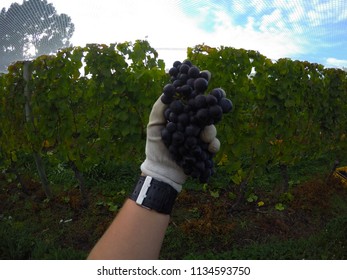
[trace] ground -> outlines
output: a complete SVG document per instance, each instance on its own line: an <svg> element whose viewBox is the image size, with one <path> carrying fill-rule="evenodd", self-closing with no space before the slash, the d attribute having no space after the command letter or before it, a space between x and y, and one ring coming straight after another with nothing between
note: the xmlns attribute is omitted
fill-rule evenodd
<svg viewBox="0 0 347 280"><path fill-rule="evenodd" d="M296 186L288 193L277 194L258 191L254 200L244 201L235 206L235 199L230 198L230 191L220 190L216 193L205 190L184 189L178 198L164 242L161 255L161 259L227 259L231 258L244 259L339 259L347 257L347 189L338 181L332 178L328 180L324 177L318 176ZM0 201L0 222L2 226L0 230L0 259L84 259L92 247L113 219L127 195L127 191L103 192L98 189L88 189L87 197L88 203L82 201L78 186L56 189L54 199L47 200L40 184L29 177L24 178L28 193L24 193L16 182L6 182L4 176L1 178Z"/></svg>

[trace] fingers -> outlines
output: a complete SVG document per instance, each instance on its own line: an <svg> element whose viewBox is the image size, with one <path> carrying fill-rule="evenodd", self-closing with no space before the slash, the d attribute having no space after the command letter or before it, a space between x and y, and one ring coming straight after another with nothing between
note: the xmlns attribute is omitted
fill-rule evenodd
<svg viewBox="0 0 347 280"><path fill-rule="evenodd" d="M207 126L201 131L200 136L201 140L209 144L208 149L208 151L212 153L216 153L219 151L220 147L220 141L216 138L217 132L217 130L215 126L214 125L211 125Z"/></svg>
<svg viewBox="0 0 347 280"><path fill-rule="evenodd" d="M218 152L220 148L220 144L221 145L219 140L217 139L219 138L214 138L212 142L211 141L208 147L208 151L214 154Z"/></svg>
<svg viewBox="0 0 347 280"><path fill-rule="evenodd" d="M208 125L210 126L206 126L201 132L200 136L201 140L205 142L205 143L209 143L213 141L214 138L216 138L217 132L217 130L215 126L213 125Z"/></svg>
<svg viewBox="0 0 347 280"><path fill-rule="evenodd" d="M166 123L166 118L165 120L164 112L167 107L161 100L161 95L156 101L153 106L150 114L149 121L149 125L161 125Z"/></svg>

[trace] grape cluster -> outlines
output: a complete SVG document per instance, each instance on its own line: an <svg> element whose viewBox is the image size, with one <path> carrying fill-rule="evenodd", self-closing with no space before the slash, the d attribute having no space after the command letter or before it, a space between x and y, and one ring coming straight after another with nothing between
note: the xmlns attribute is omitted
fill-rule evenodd
<svg viewBox="0 0 347 280"><path fill-rule="evenodd" d="M233 107L232 103L226 96L224 90L220 88L216 88L205 95L211 75L208 71L201 71L188 60L181 62L175 61L172 68L168 71L171 78L171 82L164 86L161 101L168 106L164 113L167 122L161 133L162 139L176 163L183 168L185 174L197 179L202 183L206 183L211 175L214 173L214 165L213 158L218 148L214 147L210 140L215 139L216 131L213 125L221 121L223 113L227 113L231 111Z"/></svg>

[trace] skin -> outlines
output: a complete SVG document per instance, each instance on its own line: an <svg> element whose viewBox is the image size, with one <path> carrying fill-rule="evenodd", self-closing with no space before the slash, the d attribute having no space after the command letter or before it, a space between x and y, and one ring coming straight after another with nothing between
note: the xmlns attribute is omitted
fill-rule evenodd
<svg viewBox="0 0 347 280"><path fill-rule="evenodd" d="M88 259L93 260L99 259L106 260L115 259L122 260L139 260L158 259L160 251L167 227L168 227L170 216L146 209L138 205L133 200L127 199L122 208L102 237L96 244L89 254Z"/></svg>

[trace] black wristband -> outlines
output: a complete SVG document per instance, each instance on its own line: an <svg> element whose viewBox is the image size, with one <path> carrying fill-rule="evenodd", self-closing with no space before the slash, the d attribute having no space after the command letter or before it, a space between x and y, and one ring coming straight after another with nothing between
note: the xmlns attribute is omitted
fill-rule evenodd
<svg viewBox="0 0 347 280"><path fill-rule="evenodd" d="M141 176L134 189L133 193L130 195L130 199L134 201L139 205L145 208L153 210L163 214L171 214L172 209L178 193L173 187L166 183L157 180L149 176Z"/></svg>

